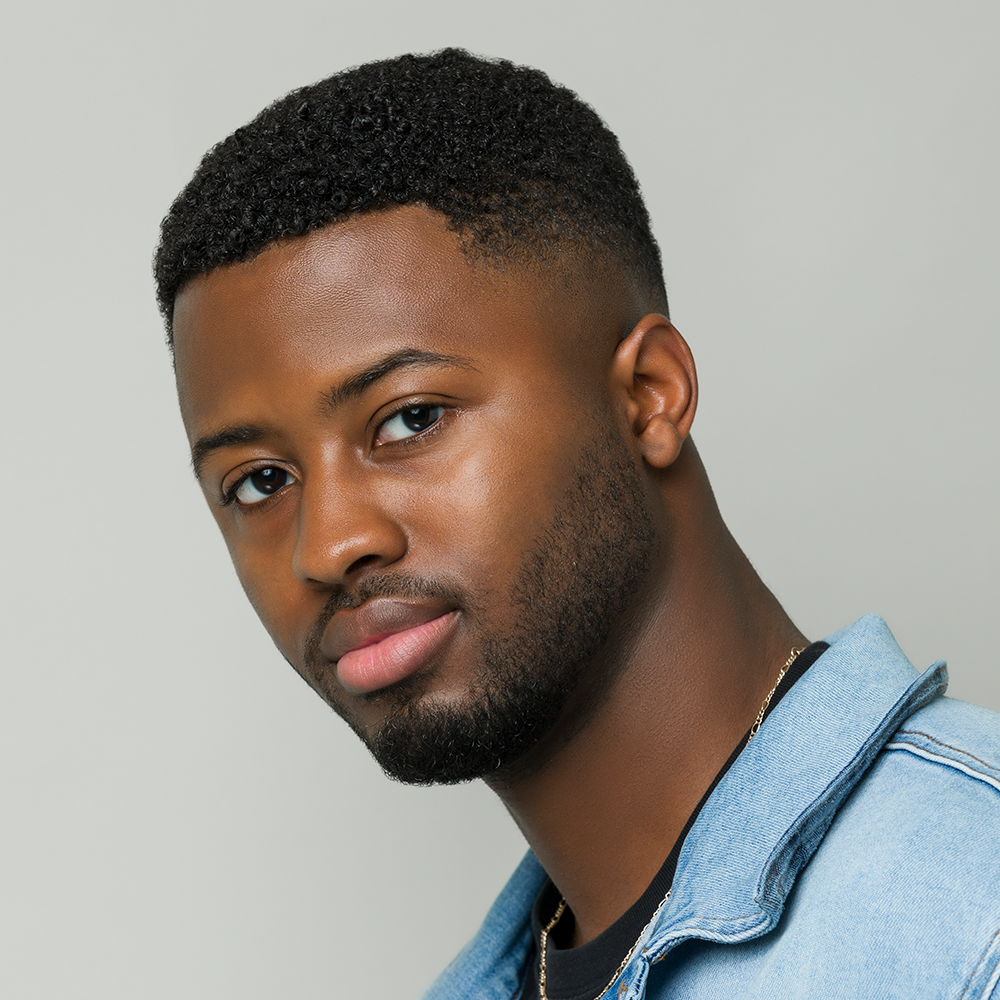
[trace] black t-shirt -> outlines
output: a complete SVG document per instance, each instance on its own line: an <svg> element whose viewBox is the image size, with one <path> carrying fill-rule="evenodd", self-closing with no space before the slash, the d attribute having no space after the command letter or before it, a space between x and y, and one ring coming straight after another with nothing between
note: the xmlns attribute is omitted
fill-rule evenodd
<svg viewBox="0 0 1000 1000"><path fill-rule="evenodd" d="M550 1000L595 1000L609 984L615 971L632 948L671 887L677 863L685 839L707 799L750 740L749 730L722 767L689 818L664 863L640 898L613 924L596 938L577 948L569 948L574 926L572 913L567 909L549 935L546 954L547 994ZM539 964L538 958L541 929L553 918L561 897L552 880L547 880L535 901L532 911L533 947L529 955L520 1000L539 1000L538 978ZM829 645L824 642L816 642L799 654L775 691L765 713L765 719L795 683Z"/></svg>

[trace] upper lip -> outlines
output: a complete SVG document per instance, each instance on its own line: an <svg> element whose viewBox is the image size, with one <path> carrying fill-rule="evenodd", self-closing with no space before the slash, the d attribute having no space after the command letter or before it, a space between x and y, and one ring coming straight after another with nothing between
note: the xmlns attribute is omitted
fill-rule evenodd
<svg viewBox="0 0 1000 1000"><path fill-rule="evenodd" d="M320 644L321 653L331 662L335 662L348 652L377 642L390 635L411 629L440 617L452 611L453 607L443 602L422 600L417 602L388 598L374 598L355 609L338 611L325 627Z"/></svg>

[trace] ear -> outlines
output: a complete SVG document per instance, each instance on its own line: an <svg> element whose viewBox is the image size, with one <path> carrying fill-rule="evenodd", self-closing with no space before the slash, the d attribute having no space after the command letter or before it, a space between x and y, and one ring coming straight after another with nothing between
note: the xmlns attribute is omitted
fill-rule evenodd
<svg viewBox="0 0 1000 1000"><path fill-rule="evenodd" d="M616 349L611 368L612 391L625 405L626 415L644 460L653 468L666 468L675 461L690 430L697 404L697 374L689 347L667 318L659 314L646 314Z"/></svg>

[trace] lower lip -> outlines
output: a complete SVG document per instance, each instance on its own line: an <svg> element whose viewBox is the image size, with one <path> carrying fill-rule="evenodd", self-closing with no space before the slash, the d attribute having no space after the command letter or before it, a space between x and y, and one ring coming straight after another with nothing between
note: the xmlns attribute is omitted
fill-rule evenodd
<svg viewBox="0 0 1000 1000"><path fill-rule="evenodd" d="M448 637L457 618L457 611L449 613L410 629L389 635L379 641L346 653L336 663L336 674L341 685L352 694L365 694L384 688L416 673L424 666Z"/></svg>

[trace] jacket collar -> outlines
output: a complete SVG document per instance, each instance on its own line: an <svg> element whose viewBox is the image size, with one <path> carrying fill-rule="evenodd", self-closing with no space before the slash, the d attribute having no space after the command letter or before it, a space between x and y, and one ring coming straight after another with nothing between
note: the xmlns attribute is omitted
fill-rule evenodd
<svg viewBox="0 0 1000 1000"><path fill-rule="evenodd" d="M947 673L942 660L918 676L881 618L872 614L826 639L830 646L794 685L718 785L687 836L675 874L671 896L639 943L649 959L655 961L681 940L692 937L734 942L764 934L776 925L796 877L817 848L838 809L903 720L946 689Z"/></svg>

